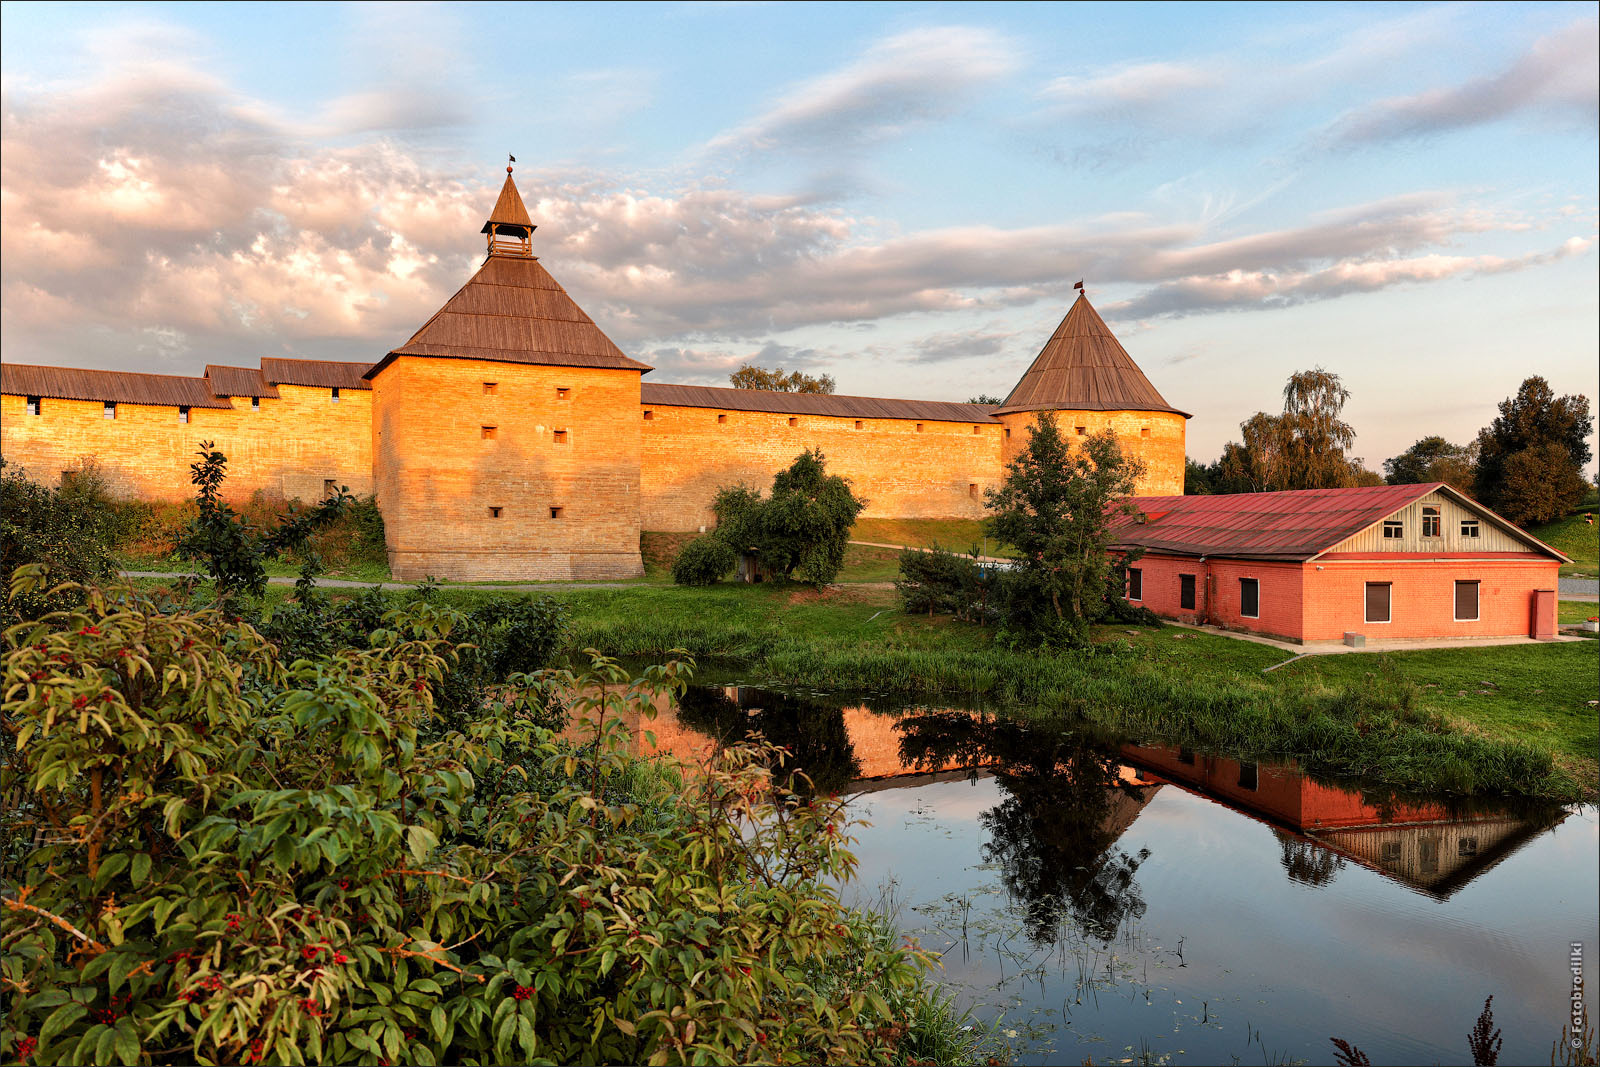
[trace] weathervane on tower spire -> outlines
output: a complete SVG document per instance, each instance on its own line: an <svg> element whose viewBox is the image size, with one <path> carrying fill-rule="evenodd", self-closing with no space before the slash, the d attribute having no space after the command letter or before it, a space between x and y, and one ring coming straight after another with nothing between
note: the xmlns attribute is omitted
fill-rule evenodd
<svg viewBox="0 0 1600 1067"><path fill-rule="evenodd" d="M1073 288L1078 291L1080 296L1086 296L1086 292L1084 290L1084 283L1081 279L1074 284Z"/></svg>

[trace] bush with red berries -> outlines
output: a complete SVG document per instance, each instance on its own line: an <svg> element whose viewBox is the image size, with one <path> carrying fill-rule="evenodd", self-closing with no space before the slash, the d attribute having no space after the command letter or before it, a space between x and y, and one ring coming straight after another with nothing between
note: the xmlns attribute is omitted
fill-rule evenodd
<svg viewBox="0 0 1600 1067"><path fill-rule="evenodd" d="M438 727L433 690L457 652L455 612L426 602L391 611L362 647L286 664L255 628L214 611L180 609L123 589L86 591L84 607L7 630L3 725L16 744L3 787L23 799L8 826L26 835L26 860L4 880L6 1002L0 1052L10 1063L894 1062L915 1054L904 1024L929 1006L924 957L841 905L835 888L855 866L837 802L803 797L779 785L782 752L761 742L726 751L704 768L642 766L624 724L682 686L690 665L674 661L636 677L598 654L584 669L513 676L475 718L445 733ZM561 734L546 727L553 703L569 708L573 724Z"/></svg>

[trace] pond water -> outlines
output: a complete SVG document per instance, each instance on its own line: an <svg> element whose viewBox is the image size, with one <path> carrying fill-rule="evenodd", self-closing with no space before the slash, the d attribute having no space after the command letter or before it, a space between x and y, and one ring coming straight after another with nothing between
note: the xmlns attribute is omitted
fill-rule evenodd
<svg viewBox="0 0 1600 1067"><path fill-rule="evenodd" d="M1261 765L1031 720L990 710L921 707L739 686L698 686L650 725L660 749L691 760L756 729L789 748L820 789L850 795L860 869L845 898L892 912L901 929L943 957L941 980L959 1003L1007 1035L1018 1062L1327 1063L1334 1057L1330 1037L1346 1038L1378 1063L1472 1063L1466 1037L1488 995L1504 1039L1500 1063L1547 1063L1569 1006L1570 942L1583 942L1588 974L1598 951L1600 825L1592 808L1471 808L1365 792L1353 784L1312 780L1289 766Z"/></svg>

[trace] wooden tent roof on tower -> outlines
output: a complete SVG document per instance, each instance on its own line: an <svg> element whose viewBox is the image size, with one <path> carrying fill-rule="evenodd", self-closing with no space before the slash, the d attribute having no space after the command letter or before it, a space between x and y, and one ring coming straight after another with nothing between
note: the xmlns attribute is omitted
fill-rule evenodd
<svg viewBox="0 0 1600 1067"><path fill-rule="evenodd" d="M1188 418L1189 414L1169 405L1142 372L1085 297L1080 295L1033 363L994 414L1039 410L1121 411L1170 411Z"/></svg>
<svg viewBox="0 0 1600 1067"><path fill-rule="evenodd" d="M542 365L649 371L651 366L627 357L602 331L528 251L494 245L491 238L490 254L474 276L404 344L392 350L364 375L369 381L400 356L468 359ZM486 229L524 226L531 232L533 226L509 173Z"/></svg>

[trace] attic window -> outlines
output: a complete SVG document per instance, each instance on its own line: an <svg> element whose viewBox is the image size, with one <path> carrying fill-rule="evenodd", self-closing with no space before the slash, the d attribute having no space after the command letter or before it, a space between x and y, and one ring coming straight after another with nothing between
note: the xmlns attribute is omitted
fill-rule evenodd
<svg viewBox="0 0 1600 1067"><path fill-rule="evenodd" d="M38 396L28 396L26 399L26 414L36 416L41 413L41 398Z"/></svg>
<svg viewBox="0 0 1600 1067"><path fill-rule="evenodd" d="M179 406L178 411L178 422L181 424L187 424L190 420L190 406Z"/></svg>
<svg viewBox="0 0 1600 1067"><path fill-rule="evenodd" d="M503 508L500 506L489 506L488 509L489 517L498 519L498 518L502 517Z"/></svg>
<svg viewBox="0 0 1600 1067"><path fill-rule="evenodd" d="M104 401L104 407L103 418L113 421L116 417L117 404L112 401Z"/></svg>
<svg viewBox="0 0 1600 1067"><path fill-rule="evenodd" d="M1147 439L1151 437L1151 429L1148 427L1142 427L1140 430L1140 436Z"/></svg>
<svg viewBox="0 0 1600 1067"><path fill-rule="evenodd" d="M331 387L331 402L336 403L340 401L340 387Z"/></svg>
<svg viewBox="0 0 1600 1067"><path fill-rule="evenodd" d="M483 385L483 395L496 395L498 382L486 381L482 383Z"/></svg>
<svg viewBox="0 0 1600 1067"><path fill-rule="evenodd" d="M1441 533L1441 509L1437 506L1426 506L1422 507L1422 537L1427 538L1439 537Z"/></svg>
<svg viewBox="0 0 1600 1067"><path fill-rule="evenodd" d="M854 430L862 430L864 425L862 420L854 420Z"/></svg>
<svg viewBox="0 0 1600 1067"><path fill-rule="evenodd" d="M557 429L553 431L554 442L558 444L563 444L567 442L567 437L568 431L565 429Z"/></svg>
<svg viewBox="0 0 1600 1067"><path fill-rule="evenodd" d="M1465 518L1461 520L1460 529L1460 533L1463 538L1475 539L1480 537L1481 533L1481 528L1480 521L1476 518Z"/></svg>
<svg viewBox="0 0 1600 1067"><path fill-rule="evenodd" d="M556 387L556 398L559 400L569 399L570 391L569 387Z"/></svg>
<svg viewBox="0 0 1600 1067"><path fill-rule="evenodd" d="M1404 536L1404 524L1402 520L1385 520L1383 523L1383 539L1402 539Z"/></svg>
<svg viewBox="0 0 1600 1067"><path fill-rule="evenodd" d="M251 397L251 410L254 412L260 412L260 397Z"/></svg>
<svg viewBox="0 0 1600 1067"><path fill-rule="evenodd" d="M727 421L727 415L718 413L717 418L717 424L725 424Z"/></svg>
<svg viewBox="0 0 1600 1067"><path fill-rule="evenodd" d="M787 421L788 426L793 427L797 427L798 423L798 419L795 417L790 417Z"/></svg>
<svg viewBox="0 0 1600 1067"><path fill-rule="evenodd" d="M492 440L496 438L497 434L497 426L485 425L481 427L481 438L485 440Z"/></svg>
<svg viewBox="0 0 1600 1067"><path fill-rule="evenodd" d="M653 410L645 410L643 413L643 417L645 421L653 421Z"/></svg>
<svg viewBox="0 0 1600 1067"><path fill-rule="evenodd" d="M550 517L553 521L562 518L564 508L560 506L551 506L549 510Z"/></svg>

